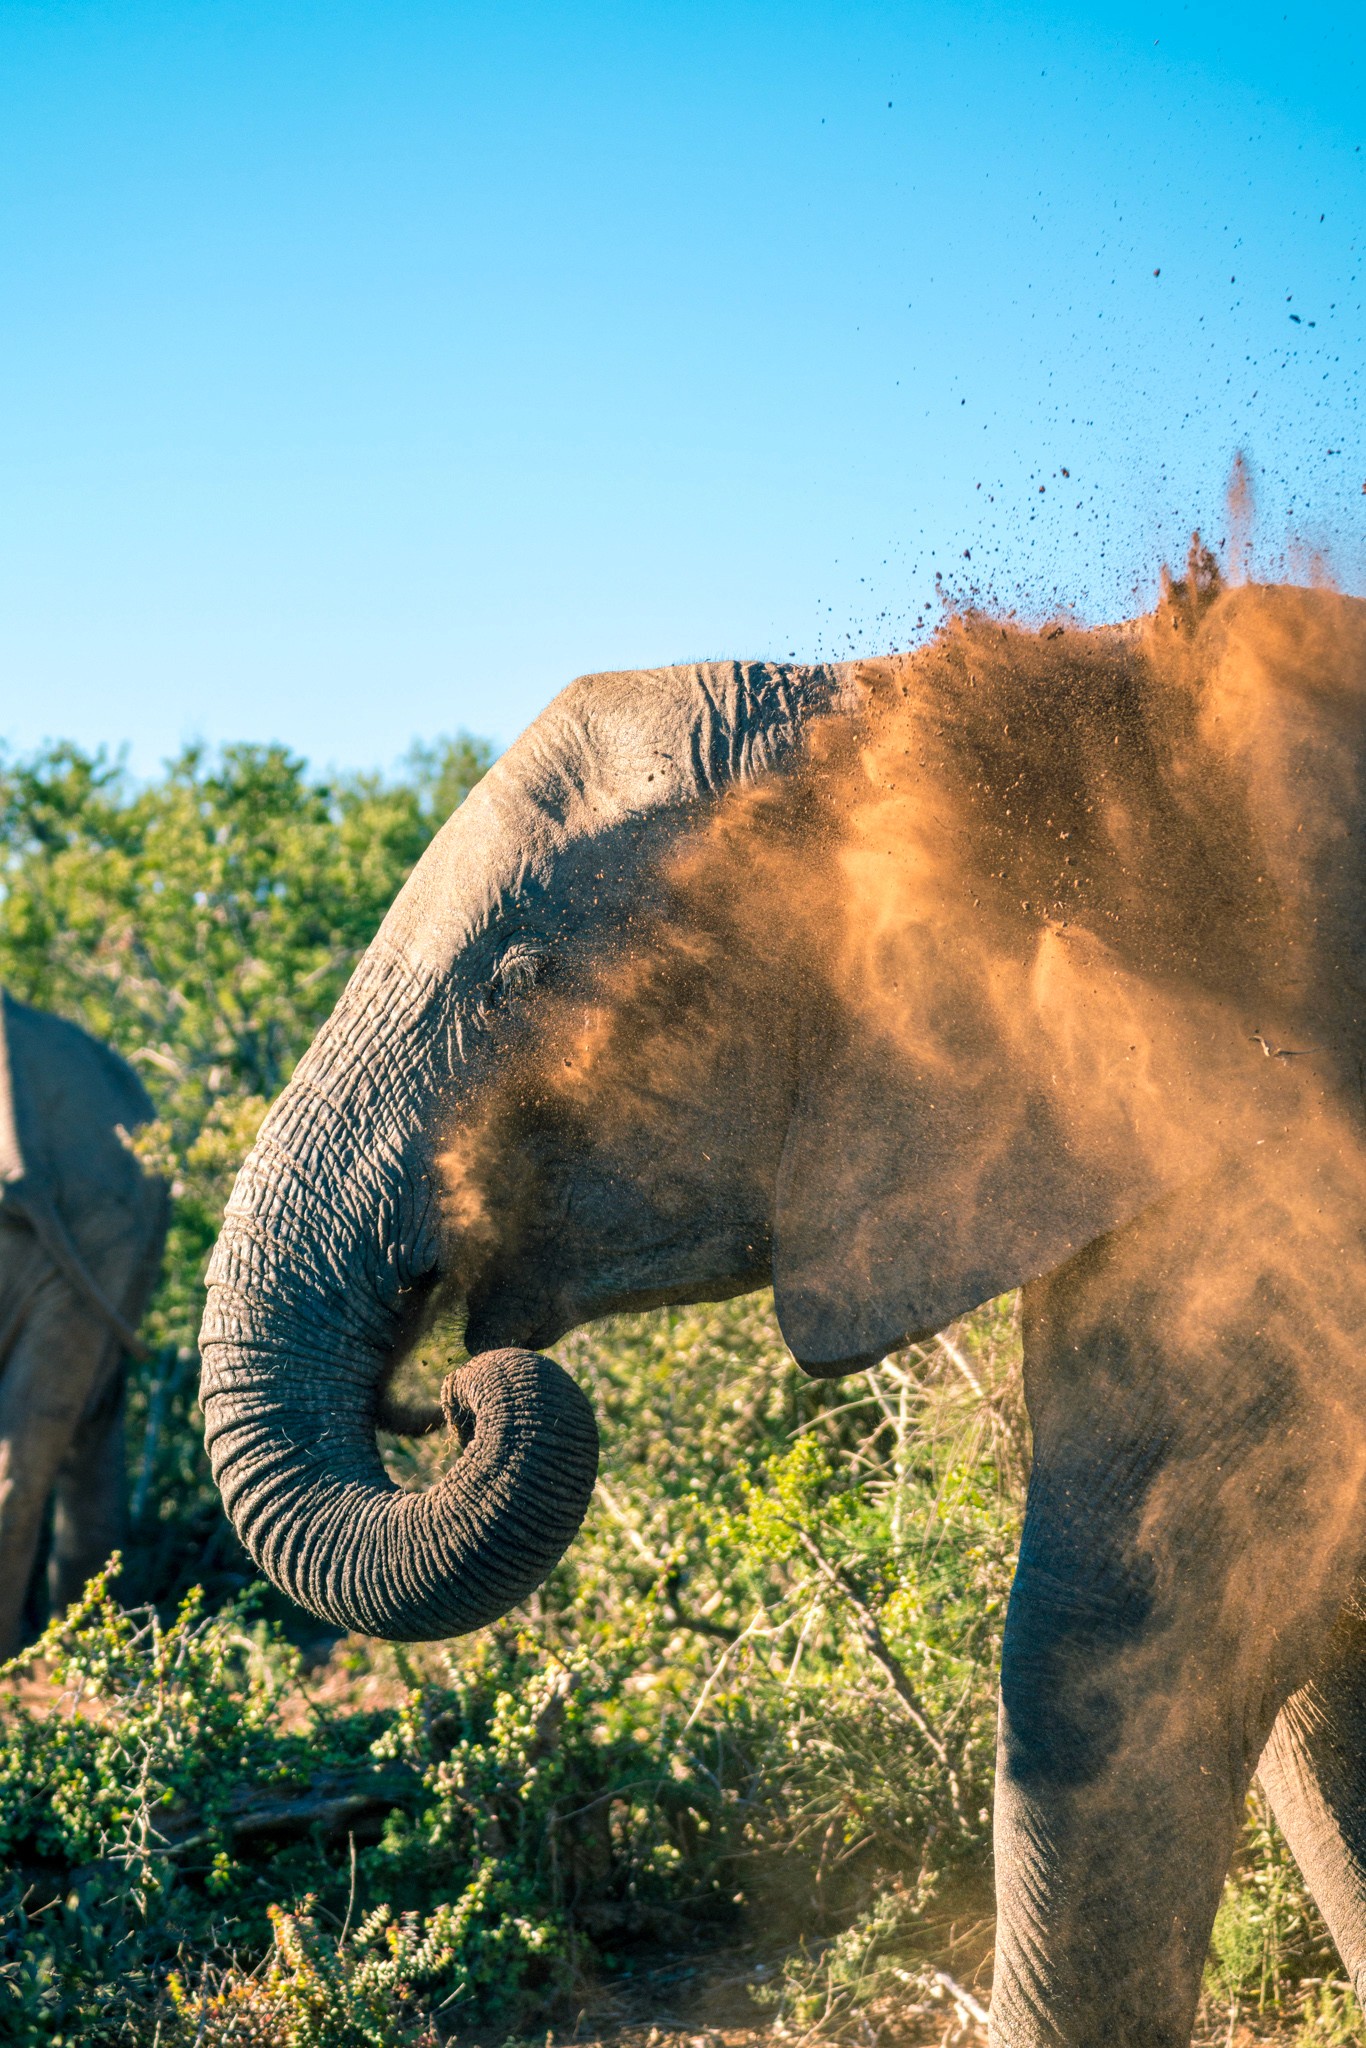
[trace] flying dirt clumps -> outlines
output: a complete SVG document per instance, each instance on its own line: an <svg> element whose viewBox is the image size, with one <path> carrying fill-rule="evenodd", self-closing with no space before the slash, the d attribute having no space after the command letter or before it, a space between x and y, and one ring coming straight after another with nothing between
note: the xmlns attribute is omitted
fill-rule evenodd
<svg viewBox="0 0 1366 2048"><path fill-rule="evenodd" d="M1025 1279L1219 1159L1317 1126L1330 1149L1355 1148L1361 1112L1366 921L1361 826L1366 754L1366 605L1325 589L1250 585L1228 590L1200 548L1153 615L1115 628L1026 630L983 614L954 617L923 650L862 665L865 710L821 720L795 769L726 796L641 884L641 915L564 994L545 993L492 1101L453 1132L446 1159L449 1219L467 1280L510 1243L540 1199L541 1161L587 1146L609 1174L634 1176L642 1201L676 1217L717 1189L771 1217L779 1261L790 1276L828 1263L831 1232L844 1232L844 1288L854 1293L895 1260L990 1279L983 1246L993 1241ZM956 1313L959 1304L927 1282L904 1315Z"/></svg>
<svg viewBox="0 0 1366 2048"><path fill-rule="evenodd" d="M955 1090L992 1090L998 1120L1044 1108L1057 1136L1102 1170L1107 1152L1146 1162L1160 1181L1191 1169L1191 1148L1260 1136L1345 1082L1355 1043L1361 876L1351 853L1366 746L1366 607L1330 593L1287 588L1222 591L1209 572L1171 590L1153 617L1117 630L1018 632L983 617L956 619L925 652L869 670L876 698L863 747L829 792L840 819L831 917L824 918L830 992L855 1029L879 1038L904 1076Z"/></svg>

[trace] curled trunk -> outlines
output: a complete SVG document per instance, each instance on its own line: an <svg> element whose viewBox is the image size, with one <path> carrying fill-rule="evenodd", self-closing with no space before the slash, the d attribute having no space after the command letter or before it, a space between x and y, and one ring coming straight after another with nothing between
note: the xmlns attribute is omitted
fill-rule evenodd
<svg viewBox="0 0 1366 2048"><path fill-rule="evenodd" d="M282 1588L329 1621L400 1639L472 1629L503 1612L538 1584L574 1535L595 1483L596 1434L587 1404L557 1367L527 1351L489 1353L456 1379L453 1407L470 1418L470 1441L454 1468L426 1495L403 1494L387 1480L374 1442L383 1390L414 1294L438 1265L431 1142L460 1099L472 1101L489 1067L489 1017L523 999L543 960L580 961L635 928L672 845L734 786L769 774L800 750L812 716L861 708L866 693L855 669L723 662L583 678L563 692L454 814L415 868L338 1007L272 1112L238 1180L212 1265L203 1334L203 1403L214 1473L247 1547Z"/></svg>
<svg viewBox="0 0 1366 2048"><path fill-rule="evenodd" d="M212 1458L228 1510L248 1550L270 1578L297 1602L334 1625L396 1640L433 1639L460 1634L495 1620L542 1583L578 1530L594 1486L598 1444L593 1413L583 1393L553 1360L525 1350L486 1352L447 1380L447 1401L463 1416L464 1451L437 1485L422 1493L404 1493L387 1480L367 1432L332 1431L309 1447L291 1435L277 1405L267 1398L234 1402L235 1419L223 1422L223 1396L212 1396Z"/></svg>
<svg viewBox="0 0 1366 2048"><path fill-rule="evenodd" d="M559 1365L527 1350L490 1351L449 1377L442 1404L464 1448L441 1480L423 1494L401 1491L384 1472L375 1437L381 1394L411 1295L435 1262L435 1228L421 1114L440 1078L430 1073L431 1047L440 1043L421 996L389 972L378 989L360 980L272 1113L237 1183L213 1261L202 1343L206 1444L225 1505L248 1551L277 1586L329 1624L398 1640L432 1639L465 1632L497 1618L533 1590L556 1563L582 1522L596 1477L597 1431L588 1401ZM386 1019L387 1049L379 1047L378 1018Z"/></svg>

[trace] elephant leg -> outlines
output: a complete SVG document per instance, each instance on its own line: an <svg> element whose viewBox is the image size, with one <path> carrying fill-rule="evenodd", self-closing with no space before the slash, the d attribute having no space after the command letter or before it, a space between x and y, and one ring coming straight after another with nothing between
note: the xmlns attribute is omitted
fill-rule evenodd
<svg viewBox="0 0 1366 2048"><path fill-rule="evenodd" d="M1366 1331L1366 1304L1338 1301L1317 1329L1306 1296L1252 1270L1211 1292L1213 1314L1191 1312L1191 1267L1217 1251L1190 1210L1174 1202L1163 1217L1100 1244L1025 1293L1026 1368L1036 1456L1004 1648L996 1816L998 1937L991 2038L1003 2048L1183 2048L1189 2043L1208 1940L1252 1774L1280 1707L1313 1673L1360 1564L1366 1470L1362 1388L1343 1398L1344 1359Z"/></svg>
<svg viewBox="0 0 1366 2048"><path fill-rule="evenodd" d="M127 1480L124 1435L125 1377L116 1364L95 1407L79 1424L55 1479L52 1530L47 1574L50 1611L59 1616L81 1595L88 1580L125 1541L127 1529Z"/></svg>
<svg viewBox="0 0 1366 2048"><path fill-rule="evenodd" d="M1237 1835L1253 1761L1241 1732L1245 1706L1228 1657L1210 1657L1199 1698L1183 1660L1148 1654L1152 1591L1114 1553L1059 1556L1051 1514L1027 1530L1029 1549L1051 1553L1052 1565L1035 1556L1023 1566L1012 1595L1005 1647L994 1825L998 1921L990 2038L1006 2048L1184 2048L1189 2039L1213 1917ZM1187 1621L1217 1627L1217 1597L1200 1602Z"/></svg>
<svg viewBox="0 0 1366 2048"><path fill-rule="evenodd" d="M1282 1707L1257 1772L1280 1826L1329 1929L1359 1998L1366 2006L1366 1588L1359 1587L1335 1626L1326 1658L1314 1674Z"/></svg>

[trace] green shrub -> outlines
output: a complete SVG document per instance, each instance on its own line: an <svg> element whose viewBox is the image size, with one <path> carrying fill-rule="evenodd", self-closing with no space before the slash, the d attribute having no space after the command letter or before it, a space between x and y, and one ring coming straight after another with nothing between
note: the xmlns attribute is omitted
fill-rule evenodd
<svg viewBox="0 0 1366 2048"><path fill-rule="evenodd" d="M328 2027L344 2009L350 2025L398 1985L435 1987L447 2012L512 2021L567 1989L582 1940L574 1909L582 1901L609 1924L613 1903L644 1911L705 1890L704 1859L677 1854L680 1819L705 1829L713 1795L654 1757L642 1779L641 1746L613 1712L624 1672L547 1662L513 1641L494 1642L446 1684L411 1684L399 1708L378 1714L309 1710L297 1690L297 1660L275 1631L249 1625L249 1599L206 1617L193 1596L164 1630L153 1612L125 1613L97 1579L79 1608L6 1672L12 1686L46 1671L39 1700L14 1702L5 1718L0 1774L7 1895L0 1930L0 2032L24 2042L137 2038L175 1979L181 2016L192 2008L205 1961L261 1958L275 1940L272 1983L283 2007L316 1997ZM329 1846L337 1811L379 1822L351 1862ZM351 1949L324 1970L320 1916L339 1926L351 1911L362 1916ZM304 1913L278 1916L279 1893Z"/></svg>
<svg viewBox="0 0 1366 2048"><path fill-rule="evenodd" d="M1237 1861L1225 1884L1215 1922L1205 1977L1206 1998L1220 2009L1263 2016L1287 2009L1301 2013L1301 2038L1307 2042L1356 2042L1366 2039L1356 1998L1337 1979L1341 1967L1330 1939L1260 1789L1254 1786L1247 1801L1247 1822Z"/></svg>
<svg viewBox="0 0 1366 2048"><path fill-rule="evenodd" d="M333 1005L399 887L439 826L491 762L489 744L462 736L411 753L396 781L360 774L321 780L281 746L190 747L147 782L134 781L118 761L62 742L20 759L0 754L0 982L16 996L74 1019L135 1063L158 1112L136 1146L173 1189L163 1278L143 1327L154 1355L129 1374L128 1446L134 1505L128 1568L139 1597L173 1602L194 1581L223 1596L251 1573L225 1522L203 1458L195 1399L203 1272L233 1177L267 1107Z"/></svg>
<svg viewBox="0 0 1366 2048"><path fill-rule="evenodd" d="M643 1944L729 1940L738 1922L778 1943L806 1930L837 1935L893 1880L903 1920L919 1916L961 1872L984 1872L996 1649L1017 1511L1003 1468L1013 1338L1008 1318L985 1316L963 1336L965 1379L944 1350L892 1363L842 1389L802 1387L782 1353L765 1302L625 1320L565 1347L608 1416L603 1492L557 1580L506 1626L462 1643L405 1654L357 1643L332 1662L326 1688L310 1691L297 1655L246 1595L211 1613L192 1595L172 1619L118 1607L105 1579L10 1670L0 1761L5 1916L0 1926L0 2026L18 2040L134 2040L206 2020L306 2040L367 2041L366 2026L421 2029L425 2015L511 2027L554 2012L593 1975L628 1967ZM366 1706L363 1682L381 1674L390 1704ZM694 1423L711 1468L685 1454ZM981 1374L1003 1383L983 1408Z"/></svg>
<svg viewBox="0 0 1366 2048"><path fill-rule="evenodd" d="M379 1908L362 1923L351 1941L322 1935L306 1903L296 1915L271 1908L274 1945L265 1971L203 1968L193 1989L175 1972L167 1983L173 2015L159 2034L165 2048L199 2048L207 2041L215 2048L427 2048L439 2039L430 2016L413 2008L416 1993L442 1976L460 1939L450 1909L440 1909L424 1927L415 1914L396 1921L388 1908Z"/></svg>

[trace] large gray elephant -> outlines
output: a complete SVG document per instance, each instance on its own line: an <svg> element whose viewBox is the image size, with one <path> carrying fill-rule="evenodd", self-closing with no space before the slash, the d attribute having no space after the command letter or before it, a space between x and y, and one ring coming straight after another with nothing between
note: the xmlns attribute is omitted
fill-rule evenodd
<svg viewBox="0 0 1366 2048"><path fill-rule="evenodd" d="M244 1164L214 1258L203 1339L206 1439L228 1510L251 1554L292 1597L335 1624L394 1638L438 1637L486 1624L530 1592L570 1542L593 1488L597 1437L584 1397L538 1348L606 1312L773 1286L784 1336L807 1371L846 1373L1021 1283L1035 1461L1005 1647L996 1823L999 1924L991 2029L1003 2045L1187 2042L1214 1911L1257 1765L1357 1984L1366 1979L1366 1551L1366 1179L1361 1141L1366 1050L1366 605L1293 589L1222 592L1201 563L1151 619L1107 632L1025 634L969 618L904 660L813 668L730 663L591 677L566 689L493 770L429 848ZM442 1403L464 1451L428 1493L395 1490L375 1448L396 1365L435 1292L463 1303L471 1362L449 1376Z"/></svg>
<svg viewBox="0 0 1366 2048"><path fill-rule="evenodd" d="M143 1171L130 1146L133 1133L154 1114L147 1093L128 1063L73 1024L0 993L0 1656L13 1651L21 1629L26 1595L51 1503L52 1519L47 1591L54 1612L67 1606L123 1539L126 1514L123 1408L123 1357L139 1348L136 1328L157 1277L167 1219L166 1186Z"/></svg>

